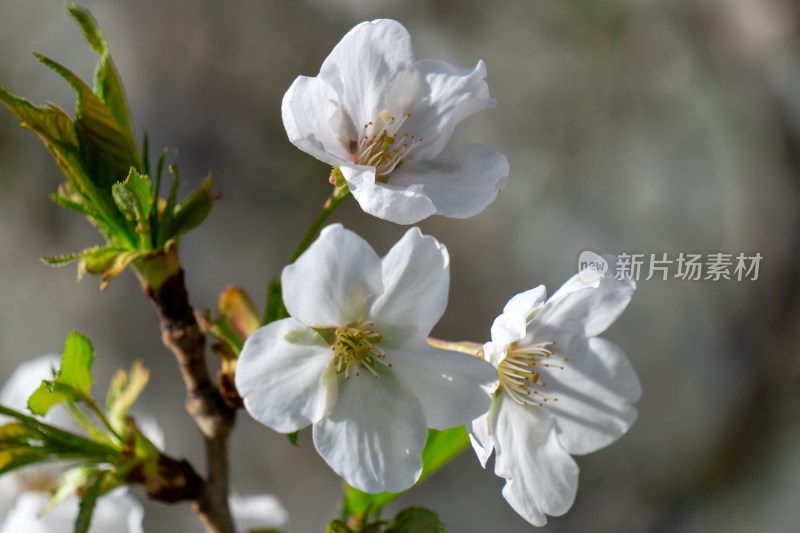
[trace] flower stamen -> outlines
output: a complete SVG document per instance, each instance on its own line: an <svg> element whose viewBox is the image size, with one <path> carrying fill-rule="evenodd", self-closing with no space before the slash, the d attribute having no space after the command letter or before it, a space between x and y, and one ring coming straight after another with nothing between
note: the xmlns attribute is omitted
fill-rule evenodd
<svg viewBox="0 0 800 533"><path fill-rule="evenodd" d="M498 371L500 379L500 387L517 403L523 405L533 404L541 406L550 399L557 402L557 398L547 398L537 387L545 388L548 384L540 379L540 374L536 368L538 364L548 369L559 365L551 363L549 358L554 355L553 348L556 342L550 341L520 346L514 343L508 348L505 358L498 364ZM533 396L537 397L532 400Z"/></svg>
<svg viewBox="0 0 800 533"><path fill-rule="evenodd" d="M346 381L350 379L351 371L355 372L355 376L360 376L360 370L364 369L377 380L380 374L375 370L375 362L389 368L393 365L386 361L386 353L376 346L383 337L370 328L375 324L370 322L362 326L360 322L350 326L335 329L335 340L331 347L336 360L335 367L336 375L344 372Z"/></svg>
<svg viewBox="0 0 800 533"><path fill-rule="evenodd" d="M383 127L378 127L371 121L363 125L362 132L354 148L354 162L361 165L373 166L376 170L376 176L388 176L401 162L422 140L406 132L401 133L401 129L411 114L407 113L398 119L385 110L381 113L380 122Z"/></svg>

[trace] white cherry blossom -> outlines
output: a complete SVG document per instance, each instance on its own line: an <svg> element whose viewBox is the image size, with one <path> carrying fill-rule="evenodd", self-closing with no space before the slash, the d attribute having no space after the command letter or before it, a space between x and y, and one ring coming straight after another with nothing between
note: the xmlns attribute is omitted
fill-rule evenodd
<svg viewBox="0 0 800 533"><path fill-rule="evenodd" d="M571 456L589 453L611 444L628 430L636 419L637 412L633 406L642 393L637 376L624 352L616 345L598 336L621 314L633 295L635 284L631 279L616 279L613 256L603 256L613 265L603 275L575 275L547 300L545 288L540 286L512 297L492 326L492 341L484 345L484 357L497 368L500 381L492 406L487 414L478 418L469 426L471 442L483 466L495 450L495 474L507 480L502 493L514 510L533 525L540 526L547 522L546 515L558 516L566 512L574 502L578 481L578 467Z"/></svg>
<svg viewBox="0 0 800 533"><path fill-rule="evenodd" d="M343 37L323 63L317 77L298 77L284 96L282 107L283 122L291 142L304 151L340 170L351 192L365 212L399 224L411 224L435 214L458 218L472 217L489 205L506 182L509 170L506 157L484 146L475 144L448 144L456 125L472 113L497 105L487 89L485 64L480 60L473 69L460 68L442 60L415 60L409 34L399 22L384 19L359 24Z"/></svg>
<svg viewBox="0 0 800 533"><path fill-rule="evenodd" d="M488 410L491 400L488 392L497 387L497 372L481 359L432 347L425 339L446 308L449 285L449 261L446 249L432 237L422 235L418 228L411 228L382 260L361 237L337 224L324 229L315 243L294 263L282 271L283 299L291 317L258 329L246 342L236 366L236 385L250 415L278 432L290 433L313 424L313 443L323 459L347 482L364 492L399 491L409 488L420 476L427 428L444 429L467 423Z"/></svg>

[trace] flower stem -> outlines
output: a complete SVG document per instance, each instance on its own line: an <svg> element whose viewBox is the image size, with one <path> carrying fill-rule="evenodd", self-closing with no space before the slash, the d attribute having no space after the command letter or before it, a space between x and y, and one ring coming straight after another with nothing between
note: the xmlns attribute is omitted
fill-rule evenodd
<svg viewBox="0 0 800 533"><path fill-rule="evenodd" d="M432 337L428 337L427 342L434 347L478 357L483 358L483 344L467 341L456 342L437 339Z"/></svg>
<svg viewBox="0 0 800 533"><path fill-rule="evenodd" d="M123 437L118 433L110 423L103 413L96 404L93 399L89 398L85 398L84 401L90 410L105 427L118 442L123 443L124 441Z"/></svg>
<svg viewBox="0 0 800 533"><path fill-rule="evenodd" d="M291 264L296 261L315 239L318 233L329 216L333 212L340 202L352 194L346 186L340 187L336 187L331 195L326 201L321 211L308 230L289 260L287 264Z"/></svg>
<svg viewBox="0 0 800 533"><path fill-rule="evenodd" d="M346 185L338 185L334 190L325 203L321 211L313 222L288 261L287 265L296 261L308 248L314 240L327 219L339 204L343 200L351 194ZM261 323L262 326L288 316L283 304L280 278L276 277L269 283L264 313Z"/></svg>

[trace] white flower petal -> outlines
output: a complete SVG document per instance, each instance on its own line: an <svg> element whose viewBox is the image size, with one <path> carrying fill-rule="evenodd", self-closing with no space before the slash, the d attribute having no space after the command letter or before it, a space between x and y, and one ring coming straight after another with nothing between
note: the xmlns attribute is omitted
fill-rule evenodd
<svg viewBox="0 0 800 533"><path fill-rule="evenodd" d="M364 22L356 26L342 38L322 64L320 76L335 88L341 87L341 103L346 114L352 118L356 127L362 127L359 123L375 119L382 109L385 89L397 72L407 67L415 59L410 37L406 29L397 21L385 19L368 22Z"/></svg>
<svg viewBox="0 0 800 533"><path fill-rule="evenodd" d="M16 497L22 489L20 485L19 479L15 473L10 473L0 476L0 526L7 513L14 505Z"/></svg>
<svg viewBox="0 0 800 533"><path fill-rule="evenodd" d="M18 499L16 504L0 527L0 533L72 533L78 514L78 497L72 496L44 516L39 517L38 513L44 508L49 499L49 494L42 492L24 492ZM128 494L126 488L118 489L99 499L94 511L89 533L142 533L143 511L141 505Z"/></svg>
<svg viewBox="0 0 800 533"><path fill-rule="evenodd" d="M320 160L333 166L339 166L342 162L350 159L348 147L343 144L340 129L343 123L337 94L331 86L319 77L313 78L300 76L293 83L285 94L282 101L282 118L289 140L300 149ZM343 122L349 124L349 120Z"/></svg>
<svg viewBox="0 0 800 533"><path fill-rule="evenodd" d="M495 473L499 476L507 479L502 494L514 510L533 525L542 526L547 522L546 515L557 516L564 514L572 505L577 489L579 469L574 460L559 444L552 419L541 407L520 405L505 395L501 395L494 430L494 440L496 452Z"/></svg>
<svg viewBox="0 0 800 533"><path fill-rule="evenodd" d="M257 420L279 432L288 433L298 430L317 421L327 412L336 393L335 383L330 386L322 385L333 358L330 348L318 334L293 318L288 318L257 329L247 340L237 363L235 381L248 413Z"/></svg>
<svg viewBox="0 0 800 533"><path fill-rule="evenodd" d="M502 314L497 317L491 327L491 334L493 346L491 350L485 350L486 355L491 355L490 361L496 366L503 359L497 357L497 352L503 352L502 356L511 343L522 340L526 337L528 324L531 317L541 309L546 297L546 288L542 285L514 296L505 306Z"/></svg>
<svg viewBox="0 0 800 533"><path fill-rule="evenodd" d="M245 495L231 494L228 499L236 530L243 532L252 530L285 526L289 519L289 514L278 498L271 494Z"/></svg>
<svg viewBox="0 0 800 533"><path fill-rule="evenodd" d="M614 442L630 428L636 419L637 411L631 404L639 400L641 389L637 376L624 352L612 342L596 337L587 340L583 346L568 353L557 342L553 359L558 359L546 367L542 364L538 365L541 382L548 383L544 391L549 399L546 407L556 418L559 442L571 454L584 454L593 452ZM566 355L568 361L559 360Z"/></svg>
<svg viewBox="0 0 800 533"><path fill-rule="evenodd" d="M612 263L604 275L588 283L582 280L579 273L572 277L550 297L545 310L540 317L540 323L577 331L588 337L601 334L616 320L631 300L635 287L635 282L627 278L615 279L615 269ZM603 256L612 259L612 256Z"/></svg>
<svg viewBox="0 0 800 533"><path fill-rule="evenodd" d="M421 339L387 353L387 361L392 363L392 368L403 385L411 389L420 402L428 427L440 430L467 424L482 414L487 412L491 404L491 394L498 386L498 375L496 369L490 364L477 357L432 347Z"/></svg>
<svg viewBox="0 0 800 533"><path fill-rule="evenodd" d="M282 275L283 300L291 316L309 326L318 327L334 327L348 324L363 316L374 298L383 291L380 259L367 242L353 232L343 228L340 224L334 224L323 229L318 238L294 263L284 268Z"/></svg>
<svg viewBox="0 0 800 533"><path fill-rule="evenodd" d="M405 125L405 130L423 140L412 152L414 160L434 159L448 143L456 125L468 116L480 110L496 106L496 101L489 96L488 86L485 81L486 67L483 61L478 61L473 69L459 67L442 60L429 59L415 62L398 77L424 80L425 88L425 98L416 98L403 110L411 115ZM389 90L386 100L391 110L393 103L402 101L410 91L407 83L398 80L395 87Z"/></svg>
<svg viewBox="0 0 800 533"><path fill-rule="evenodd" d="M421 455L427 438L425 419L418 400L390 375L382 375L377 379L367 372L362 372L359 376L351 375L349 380L342 383L339 399L332 412L313 426L313 441L318 451L332 469L353 487L368 493L376 493L384 491L398 492L407 489L415 483L421 473L422 463Z"/></svg>
<svg viewBox="0 0 800 533"><path fill-rule="evenodd" d="M497 401L493 401L488 412L474 420L466 426L469 433L471 443L481 465L485 468L488 460L494 450L493 430L497 413L500 403Z"/></svg>
<svg viewBox="0 0 800 533"><path fill-rule="evenodd" d="M384 291L373 303L370 315L377 324L387 323L397 327L416 327L419 336L426 337L443 314L447 305L450 278L449 273L449 256L446 247L431 236L424 236L419 229L415 227L407 231L401 240L397 242L382 260L382 276Z"/></svg>
<svg viewBox="0 0 800 533"><path fill-rule="evenodd" d="M456 218L467 218L478 214L494 201L499 191L505 186L509 173L508 161L505 156L487 147L476 144L457 144L446 147L434 160L408 160L390 175L389 184L396 187L409 188L421 183L423 192L430 198L436 209L436 214Z"/></svg>
<svg viewBox="0 0 800 533"><path fill-rule="evenodd" d="M432 201L424 191L421 184L400 187L382 183L375 183L375 167L352 165L339 167L353 196L365 212L382 219L399 224L413 224L436 213L436 208Z"/></svg>

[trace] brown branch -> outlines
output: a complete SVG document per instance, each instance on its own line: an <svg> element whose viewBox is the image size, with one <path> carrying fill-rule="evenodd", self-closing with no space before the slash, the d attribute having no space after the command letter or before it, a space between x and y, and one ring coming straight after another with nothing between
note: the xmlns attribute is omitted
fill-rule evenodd
<svg viewBox="0 0 800 533"><path fill-rule="evenodd" d="M152 287L143 276L139 276L145 294L155 307L159 318L163 342L174 354L187 390L186 409L193 418L204 437L208 472L206 481L202 481L202 488L193 499L195 510L208 533L234 533L234 527L228 504L228 459L227 440L235 422L235 410L226 404L210 377L205 357L205 337L198 324L185 287L183 269L178 270L156 288Z"/></svg>

